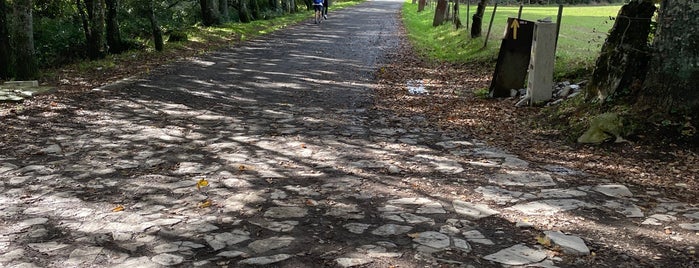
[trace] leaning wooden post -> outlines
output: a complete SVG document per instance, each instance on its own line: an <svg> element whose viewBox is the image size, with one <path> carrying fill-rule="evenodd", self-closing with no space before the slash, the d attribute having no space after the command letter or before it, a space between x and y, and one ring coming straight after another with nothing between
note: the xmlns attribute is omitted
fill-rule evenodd
<svg viewBox="0 0 699 268"><path fill-rule="evenodd" d="M555 51L557 48L557 43L559 35L561 22L562 18L563 6L562 3L559 7L557 16L556 29L556 34L554 50L554 54L555 56Z"/></svg>
<svg viewBox="0 0 699 268"><path fill-rule="evenodd" d="M521 1L520 4L518 14L517 19L521 19L521 16L523 8L523 4Z"/></svg>
<svg viewBox="0 0 699 268"><path fill-rule="evenodd" d="M491 32L492 25L496 12L498 4L496 3L495 2L494 8L489 25L485 40L483 49L484 48L487 46L488 41L490 32Z"/></svg>

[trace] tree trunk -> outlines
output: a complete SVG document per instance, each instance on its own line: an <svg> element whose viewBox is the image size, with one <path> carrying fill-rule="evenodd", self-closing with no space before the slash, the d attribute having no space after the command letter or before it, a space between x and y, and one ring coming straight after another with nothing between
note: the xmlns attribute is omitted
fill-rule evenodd
<svg viewBox="0 0 699 268"><path fill-rule="evenodd" d="M229 11L228 0L219 0L219 13L221 17L221 22L225 22L229 21L230 17Z"/></svg>
<svg viewBox="0 0 699 268"><path fill-rule="evenodd" d="M433 26L435 27L440 25L444 22L445 16L445 12L447 9L447 0L438 0L436 8L435 15L433 21Z"/></svg>
<svg viewBox="0 0 699 268"><path fill-rule="evenodd" d="M424 11L424 9L426 5L426 0L419 0L418 3L418 11L416 12L420 12Z"/></svg>
<svg viewBox="0 0 699 268"><path fill-rule="evenodd" d="M214 4L213 0L199 0L202 14L203 25L206 26L212 26L218 24L219 22L217 11Z"/></svg>
<svg viewBox="0 0 699 268"><path fill-rule="evenodd" d="M8 13L8 9L5 0L0 0L0 79L9 79L11 76L10 63L12 62L11 57L9 34L8 22L6 14Z"/></svg>
<svg viewBox="0 0 699 268"><path fill-rule="evenodd" d="M475 14L474 14L472 18L471 37L473 38L480 37L482 34L482 22L488 0L480 0Z"/></svg>
<svg viewBox="0 0 699 268"><path fill-rule="evenodd" d="M85 32L87 49L87 56L91 59L96 59L104 57L104 51L105 45L104 40L104 0L83 0L84 6L82 5L80 0L76 0L76 4L81 17L82 18L83 28Z"/></svg>
<svg viewBox="0 0 699 268"><path fill-rule="evenodd" d="M255 20L259 20L261 19L261 15L260 8L258 4L257 0L250 0L249 3L250 4L249 6L251 13L252 18Z"/></svg>
<svg viewBox="0 0 699 268"><path fill-rule="evenodd" d="M105 0L106 5L107 9L106 22L106 39L108 48L108 52L114 54L119 53L123 51L117 15L118 13L118 0Z"/></svg>
<svg viewBox="0 0 699 268"><path fill-rule="evenodd" d="M240 22L244 23L248 23L252 21L252 20L249 9L248 10L247 4L247 0L239 0L239 6L238 10L239 14L239 18Z"/></svg>
<svg viewBox="0 0 699 268"><path fill-rule="evenodd" d="M658 112L680 112L691 116L696 122L699 111L699 91L697 87L699 83L699 18L699 10L695 1L675 0L663 0L661 6L658 18L658 26L653 45L654 52L638 104L642 107L647 107Z"/></svg>
<svg viewBox="0 0 699 268"><path fill-rule="evenodd" d="M155 10L152 2L156 0L150 0L149 3L149 18L151 25L152 33L154 40L154 44L156 51L162 51L164 47L164 43L161 29L160 28L159 24L155 15Z"/></svg>
<svg viewBox="0 0 699 268"><path fill-rule="evenodd" d="M630 95L639 89L645 77L648 65L649 53L648 40L651 24L651 20L656 8L651 0L636 0L623 6L620 10L613 26L605 42L602 47L600 55L597 60L590 84L586 89L588 98L597 97L602 103L609 97Z"/></svg>
<svg viewBox="0 0 699 268"><path fill-rule="evenodd" d="M31 0L13 0L14 11L15 29L13 37L14 51L14 56L15 78L22 80L32 79L36 77L38 70L38 64L36 59L34 47L32 10L33 4Z"/></svg>

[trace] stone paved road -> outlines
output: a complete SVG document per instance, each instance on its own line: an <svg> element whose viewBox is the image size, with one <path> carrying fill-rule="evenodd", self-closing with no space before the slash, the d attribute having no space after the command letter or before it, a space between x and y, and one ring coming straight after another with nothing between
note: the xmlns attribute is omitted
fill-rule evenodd
<svg viewBox="0 0 699 268"><path fill-rule="evenodd" d="M124 82L60 103L53 108L3 120L5 135L15 135L10 129L23 127L29 131L13 137L14 143L0 145L0 267L237 267L249 265L268 265L276 267L419 267L443 265L474 267L499 267L503 265L533 265L541 267L574 267L600 263L594 253L620 256L632 266L661 266L666 261L692 254L698 242L699 216L698 206L665 198L652 189L631 189L548 163L531 163L471 138L430 129L424 117L401 118L371 110L372 71L399 43L397 14L401 1L372 1L332 14L322 25L304 23L231 49L159 69L146 78ZM612 234L629 239L613 241L604 238Z"/></svg>

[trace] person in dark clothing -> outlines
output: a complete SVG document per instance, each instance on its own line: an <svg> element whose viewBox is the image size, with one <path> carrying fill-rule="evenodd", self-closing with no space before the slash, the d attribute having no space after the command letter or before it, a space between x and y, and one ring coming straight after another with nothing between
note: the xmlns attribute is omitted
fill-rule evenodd
<svg viewBox="0 0 699 268"><path fill-rule="evenodd" d="M316 20L313 22L317 24L321 22L322 17L321 17L323 10L323 1L325 0L313 0L313 6L315 14L314 19Z"/></svg>
<svg viewBox="0 0 699 268"><path fill-rule="evenodd" d="M323 10L322 14L324 19L327 20L327 18L328 8L330 4L330 0L323 0Z"/></svg>

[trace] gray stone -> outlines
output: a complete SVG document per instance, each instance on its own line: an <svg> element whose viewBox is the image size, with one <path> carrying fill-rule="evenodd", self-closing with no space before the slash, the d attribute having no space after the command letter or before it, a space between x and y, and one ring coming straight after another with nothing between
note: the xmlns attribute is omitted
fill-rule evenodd
<svg viewBox="0 0 699 268"><path fill-rule="evenodd" d="M489 186L481 187L479 186L475 191L482 194L484 199L500 203L515 202L522 200L532 199L537 197L534 195L517 191L512 191L508 190L495 186Z"/></svg>
<svg viewBox="0 0 699 268"><path fill-rule="evenodd" d="M590 208L594 206L586 202L574 199L551 199L549 200L543 200L520 204L507 208L509 210L515 210L527 215L553 215L559 212L572 210L580 208Z"/></svg>
<svg viewBox="0 0 699 268"><path fill-rule="evenodd" d="M680 228L687 230L695 231L699 231L699 223L682 223L684 224L679 224Z"/></svg>
<svg viewBox="0 0 699 268"><path fill-rule="evenodd" d="M518 244L511 247L504 249L492 254L482 257L487 260L508 265L526 265L543 261L547 256L545 252L541 250L532 249L528 247L523 244Z"/></svg>
<svg viewBox="0 0 699 268"><path fill-rule="evenodd" d="M285 236L281 237L273 237L261 240L256 240L247 245L252 250L257 253L261 253L276 249L277 249L289 246L296 238L289 236Z"/></svg>
<svg viewBox="0 0 699 268"><path fill-rule="evenodd" d="M453 238L454 247L457 249L462 251L466 253L471 252L472 248L470 244L465 240L457 238Z"/></svg>
<svg viewBox="0 0 699 268"><path fill-rule="evenodd" d="M36 243L29 243L28 246L40 252L45 253L64 248L70 246L67 244L63 244L56 242L50 241L52 242Z"/></svg>
<svg viewBox="0 0 699 268"><path fill-rule="evenodd" d="M502 165L502 166L512 168L525 168L529 166L529 164L527 161L520 159L516 157L505 157L505 159Z"/></svg>
<svg viewBox="0 0 699 268"><path fill-rule="evenodd" d="M220 233L211 235L206 235L204 238L207 243L215 250L219 250L228 246L236 244L250 239L249 233L241 230L235 230L231 232Z"/></svg>
<svg viewBox="0 0 699 268"><path fill-rule="evenodd" d="M364 219L364 213L358 208L356 204L348 204L338 203L333 205L325 215L345 219Z"/></svg>
<svg viewBox="0 0 699 268"><path fill-rule="evenodd" d="M608 201L603 205L606 207L616 210L617 212L622 214L628 218L639 218L644 216L644 214L640 208L636 205L632 203L621 203L614 201Z"/></svg>
<svg viewBox="0 0 699 268"><path fill-rule="evenodd" d="M544 233L548 238L553 243L561 247L564 253L572 254L576 255L585 256L590 254L590 250L582 239L576 236L568 235L562 233L558 231L545 231Z"/></svg>
<svg viewBox="0 0 699 268"><path fill-rule="evenodd" d="M476 204L464 201L458 200L454 200L452 203L456 213L469 217L473 219L478 219L494 215L499 214L499 212L495 210L491 209L485 204Z"/></svg>
<svg viewBox="0 0 699 268"><path fill-rule="evenodd" d="M144 268L158 268L163 267L157 263L153 262L149 257L143 257L129 258L125 261L113 267L118 268L131 268L135 267Z"/></svg>
<svg viewBox="0 0 699 268"><path fill-rule="evenodd" d="M278 254L277 255L258 257L245 259L237 263L247 265L266 265L286 260L292 257L292 255L286 254Z"/></svg>
<svg viewBox="0 0 699 268"><path fill-rule="evenodd" d="M487 245L494 245L493 241L489 239L486 238L480 231L476 230L468 230L470 231L465 231L461 234L469 241L475 243Z"/></svg>
<svg viewBox="0 0 699 268"><path fill-rule="evenodd" d="M307 209L300 207L271 207L264 213L264 217L273 218L299 218L307 216Z"/></svg>
<svg viewBox="0 0 699 268"><path fill-rule="evenodd" d="M8 263L21 258L25 255L25 250L23 249L15 249L11 251L0 255L0 263Z"/></svg>
<svg viewBox="0 0 699 268"><path fill-rule="evenodd" d="M436 171L449 174L457 174L463 172L463 167L456 161L445 157L429 155L416 155L413 160L432 166Z"/></svg>
<svg viewBox="0 0 699 268"><path fill-rule="evenodd" d="M540 193L536 195L540 198L553 199L571 198L584 196L588 195L585 192L573 189L542 189Z"/></svg>
<svg viewBox="0 0 699 268"><path fill-rule="evenodd" d="M53 144L41 150L41 152L48 154L61 154L62 152L61 146L57 144Z"/></svg>
<svg viewBox="0 0 699 268"><path fill-rule="evenodd" d="M352 267L367 264L373 262L373 260L369 258L338 258L334 261L341 267Z"/></svg>
<svg viewBox="0 0 699 268"><path fill-rule="evenodd" d="M184 261L184 257L176 255L164 253L165 254L160 254L153 257L150 259L154 262L165 266L172 266L180 264Z"/></svg>
<svg viewBox="0 0 699 268"><path fill-rule="evenodd" d="M246 255L246 253L241 251L225 251L218 253L216 256L224 257L229 258L233 258L242 256Z"/></svg>
<svg viewBox="0 0 699 268"><path fill-rule="evenodd" d="M250 223L269 230L277 232L289 232L293 230L299 223L298 221L282 221L278 222L268 221L261 221L253 222L251 221Z"/></svg>
<svg viewBox="0 0 699 268"><path fill-rule="evenodd" d="M429 203L417 208L416 213L419 214L446 214L447 212L440 203L436 202L432 203Z"/></svg>
<svg viewBox="0 0 699 268"><path fill-rule="evenodd" d="M555 186L556 184L553 179L549 174L542 172L520 171L508 171L504 174L499 174L489 180L491 183L495 183L500 185L511 186L534 187L546 187Z"/></svg>
<svg viewBox="0 0 699 268"><path fill-rule="evenodd" d="M39 218L33 218L21 221L22 222L17 223L17 226L21 229L27 228L35 225L39 225L44 224L47 222L48 222L48 218L45 218L41 217Z"/></svg>
<svg viewBox="0 0 699 268"><path fill-rule="evenodd" d="M624 197L630 197L634 195L631 192L626 186L618 184L607 184L603 185L598 185L593 188L593 190L601 193L608 196L613 197L619 198Z"/></svg>
<svg viewBox="0 0 699 268"><path fill-rule="evenodd" d="M372 231L372 234L380 236L389 236L403 234L408 232L413 229L412 228L411 226L407 226L391 224L385 224Z"/></svg>
<svg viewBox="0 0 699 268"><path fill-rule="evenodd" d="M417 197L415 198L403 198L391 200L390 199L387 203L391 205L425 205L434 203L436 202L427 198Z"/></svg>
<svg viewBox="0 0 699 268"><path fill-rule="evenodd" d="M356 223L350 223L343 225L344 229L345 227L349 232L357 234L361 234L365 232L371 225L370 224Z"/></svg>
<svg viewBox="0 0 699 268"><path fill-rule="evenodd" d="M689 219L699 220L699 212L692 212L694 213L689 213L683 214L684 217L691 218Z"/></svg>
<svg viewBox="0 0 699 268"><path fill-rule="evenodd" d="M245 189L252 187L251 183L245 180L234 178L230 178L222 181L225 187L238 190Z"/></svg>
<svg viewBox="0 0 699 268"><path fill-rule="evenodd" d="M434 219L413 214L409 213L403 213L399 214L399 216L404 219L406 223L411 224L415 224L426 223L430 225L434 225L435 223Z"/></svg>
<svg viewBox="0 0 699 268"><path fill-rule="evenodd" d="M446 248L450 246L450 238L446 235L438 232L430 231L418 233L417 237L413 238L413 242L415 242L427 246L437 249L442 249Z"/></svg>
<svg viewBox="0 0 699 268"><path fill-rule="evenodd" d="M102 247L92 247L88 246L88 247L79 248L72 251L69 256L68 260L64 264L67 266L84 266L81 264L92 264L101 253L102 253L103 249Z"/></svg>

